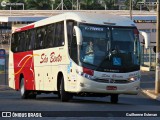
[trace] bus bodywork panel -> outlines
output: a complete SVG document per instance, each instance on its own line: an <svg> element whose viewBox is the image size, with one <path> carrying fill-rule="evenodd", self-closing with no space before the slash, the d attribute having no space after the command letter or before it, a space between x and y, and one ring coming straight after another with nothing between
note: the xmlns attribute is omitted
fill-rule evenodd
<svg viewBox="0 0 160 120"><path fill-rule="evenodd" d="M76 12L70 12L62 14L61 14L47 18L43 20L38 21L33 24L33 23L28 25L21 28L16 29L14 32L18 32L30 29L39 27L49 24L55 23L60 21L69 20L73 20L79 22L94 24L104 25L108 25L125 26L131 26L131 27L135 26L135 23L128 18L123 16L114 15L110 14L105 15L105 14L86 13ZM101 18L102 19L97 19L97 18Z"/></svg>
<svg viewBox="0 0 160 120"><path fill-rule="evenodd" d="M15 79L14 68L13 55L13 54L10 50L9 55L10 55L9 60L9 67L8 72L9 72L8 76L9 80L9 87L13 88L14 90L15 88Z"/></svg>
<svg viewBox="0 0 160 120"><path fill-rule="evenodd" d="M137 71L125 73L115 73L103 72L93 71L93 76L91 76L95 79L90 79L86 78L87 74L79 74L78 70L79 71L83 71L82 69L84 68L80 67L77 67L75 63L71 61L70 62L71 66L68 70L73 69L72 73L70 72L68 72L68 77L70 81L69 81L67 86L66 87L66 91L76 93L81 93L86 92L91 93L95 93L116 94L137 94L139 90L140 82L140 71ZM117 88L114 90L107 90L107 86L112 86ZM134 81L129 81L130 78L138 78Z"/></svg>
<svg viewBox="0 0 160 120"><path fill-rule="evenodd" d="M63 73L64 77L64 79L66 79L67 63L69 63L69 60L67 58L67 54L64 52L68 51L64 48L66 47L59 47L55 48L45 49L42 51L40 50L34 51L34 55L35 54L38 56L34 56L34 62L35 68L34 66L35 72L35 76L36 90L52 91L56 91L57 89L57 81L58 73L61 72Z"/></svg>
<svg viewBox="0 0 160 120"><path fill-rule="evenodd" d="M79 92L84 92L84 91L88 92L99 93L105 93L112 94L110 93L123 94L137 94L139 90L140 80L140 78L139 77L136 81L127 83L123 83L123 81L127 81L128 79L132 77L136 77L139 76L140 72L140 71L133 72L127 73L107 73L94 71L94 77L96 77L96 79L94 80L90 80L85 78L85 77L78 75L78 79L82 81L79 81L79 86L77 87L79 90ZM107 89L108 85L110 87L115 87L115 90L111 90ZM83 87L82 85L83 83Z"/></svg>
<svg viewBox="0 0 160 120"><path fill-rule="evenodd" d="M53 91L57 90L57 78L58 72L62 72L64 76L64 79L66 79L67 67L67 63L66 65L67 60L66 55L65 55L63 50L64 48L54 48L56 49L51 48L53 49L48 49L41 51L41 50L33 52L32 51L28 52L15 53L13 54L13 58L12 60L10 56L10 61L14 61L9 63L14 63L13 68L12 70L10 66L10 70L9 68L10 75L9 78L10 78L9 82L9 86L14 89L19 90L20 88L20 81L21 77L24 77L25 82L25 86L26 90L36 90ZM59 65L57 65L55 64L59 63ZM58 49L62 49L62 50L60 50Z"/></svg>
<svg viewBox="0 0 160 120"><path fill-rule="evenodd" d="M87 79L81 76L77 76L79 77L77 78L81 80L78 87L77 86L78 90L77 88L78 91L76 92L82 92L86 93L84 92L99 93L114 94L138 94L140 82L140 79L132 83L125 84L107 83L103 83L90 80ZM106 87L112 87L110 91L109 88ZM83 84L83 86L79 86L81 85ZM115 90L112 89L116 88L115 89Z"/></svg>
<svg viewBox="0 0 160 120"><path fill-rule="evenodd" d="M13 54L14 64L14 68L15 84L15 88L18 90L20 86L20 81L23 76L24 78L25 82L24 80L26 90L35 90L34 72L34 63L33 56L34 56L32 51L27 52L15 53Z"/></svg>

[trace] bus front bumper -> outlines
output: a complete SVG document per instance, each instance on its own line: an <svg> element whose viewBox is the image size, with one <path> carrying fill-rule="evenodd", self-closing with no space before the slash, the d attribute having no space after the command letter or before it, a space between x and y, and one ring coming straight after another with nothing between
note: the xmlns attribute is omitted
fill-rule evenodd
<svg viewBox="0 0 160 120"><path fill-rule="evenodd" d="M123 84L119 83L121 84L113 83L106 83L98 82L91 80L85 78L81 76L78 76L78 81L76 87L78 89L75 89L77 93L84 92L99 93L114 94L138 94L140 86L140 79L137 80L133 82Z"/></svg>

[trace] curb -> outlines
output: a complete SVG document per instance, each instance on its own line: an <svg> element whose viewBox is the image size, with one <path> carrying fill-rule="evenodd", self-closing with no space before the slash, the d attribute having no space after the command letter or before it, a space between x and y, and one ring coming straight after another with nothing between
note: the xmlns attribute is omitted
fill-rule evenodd
<svg viewBox="0 0 160 120"><path fill-rule="evenodd" d="M156 100L160 101L160 96L158 95L156 95L150 92L150 90L145 90L141 89L142 93L143 93L149 97Z"/></svg>
<svg viewBox="0 0 160 120"><path fill-rule="evenodd" d="M11 90L13 89L9 88L9 86L5 85L0 85L0 91Z"/></svg>

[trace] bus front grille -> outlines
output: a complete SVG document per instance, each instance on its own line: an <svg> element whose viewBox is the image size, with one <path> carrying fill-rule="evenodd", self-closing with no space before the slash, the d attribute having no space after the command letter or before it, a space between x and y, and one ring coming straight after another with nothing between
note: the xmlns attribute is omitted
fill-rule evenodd
<svg viewBox="0 0 160 120"><path fill-rule="evenodd" d="M121 84L130 83L132 81L126 80L121 80L107 79L96 79L93 81L104 83L117 83Z"/></svg>

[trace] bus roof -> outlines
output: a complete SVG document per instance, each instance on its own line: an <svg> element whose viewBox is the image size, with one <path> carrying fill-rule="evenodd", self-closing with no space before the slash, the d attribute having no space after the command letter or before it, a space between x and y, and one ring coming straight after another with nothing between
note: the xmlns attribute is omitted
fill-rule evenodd
<svg viewBox="0 0 160 120"><path fill-rule="evenodd" d="M94 24L107 25L125 26L135 26L134 22L128 18L123 16L108 14L93 13L77 12L68 12L66 13L65 13L53 16L36 22L28 25L21 28L16 29L15 32L23 31L29 29L42 26L53 23L65 20L74 20L78 22Z"/></svg>

